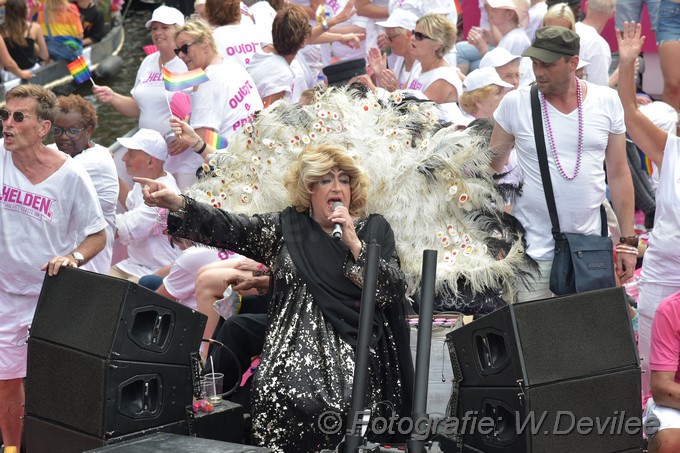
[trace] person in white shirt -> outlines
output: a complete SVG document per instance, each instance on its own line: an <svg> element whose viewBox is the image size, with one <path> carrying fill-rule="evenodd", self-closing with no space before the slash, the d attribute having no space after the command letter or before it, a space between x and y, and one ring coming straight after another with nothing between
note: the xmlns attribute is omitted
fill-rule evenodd
<svg viewBox="0 0 680 453"><path fill-rule="evenodd" d="M589 0L587 4L586 16L582 21L575 24L575 30L581 39L581 51L579 57L589 62L589 64L585 71L586 76L585 79L592 83L607 86L611 86L609 82L609 70L611 63L611 50L608 43L601 35L603 29L615 13L616 0Z"/></svg>
<svg viewBox="0 0 680 453"><path fill-rule="evenodd" d="M529 16L529 25L524 29L530 41L534 41L533 40L535 36L535 31L542 26L543 18L547 11L548 7L545 0L531 0L531 5L528 12Z"/></svg>
<svg viewBox="0 0 680 453"><path fill-rule="evenodd" d="M0 430L4 444L21 450L22 418L25 399L23 381L26 376L27 358L26 341L44 279L58 274L63 267L80 267L103 249L106 241L105 223L92 182L86 172L67 155L42 144L49 133L56 116L57 98L51 91L35 84L23 84L12 89L5 94L6 106L0 110L3 132L3 142L0 146L0 185L2 192L0 200L0 304Z"/></svg>
<svg viewBox="0 0 680 453"><path fill-rule="evenodd" d="M109 149L91 141L92 135L97 126L98 118L93 105L79 95L59 96L58 109L58 115L52 127L52 135L59 150L69 155L84 168L93 182L106 223L106 247L81 268L99 273L107 274L111 264L115 232L115 220L119 189L118 176L115 164Z"/></svg>
<svg viewBox="0 0 680 453"><path fill-rule="evenodd" d="M623 106L627 131L634 142L652 161L661 170L656 195L656 210L653 230L649 239L649 245L644 256L638 303L639 311L639 350L642 370L649 370L652 323L658 306L666 297L680 290L680 275L677 271L680 266L680 211L678 207L680 200L680 138L666 132L655 125L638 107L634 79L634 65L642 49L644 38L641 34L641 26L633 22L624 24L622 36L617 36L620 59L619 93ZM650 372L642 373L642 393L645 398L650 396ZM657 441L662 441L664 431L659 431Z"/></svg>
<svg viewBox="0 0 680 453"><path fill-rule="evenodd" d="M164 136L170 129L168 123L172 115L168 106L175 94L165 89L162 66L174 73L183 73L187 71L186 65L174 52L175 47L174 38L176 32L184 23L184 17L179 10L163 5L154 10L151 18L146 24L146 28L150 28L152 41L158 50L144 58L136 74L134 86L130 92L131 96L126 96L114 92L110 87L98 85L92 89L98 101L111 104L114 109L126 117L139 118L138 127L156 130ZM189 152L169 156L165 164L165 169L173 175L181 188L187 188L196 181L196 170L202 163L202 159Z"/></svg>
<svg viewBox="0 0 680 453"><path fill-rule="evenodd" d="M607 180L614 210L618 219L622 238L634 236L633 218L634 202L632 181L625 152L625 130L621 104L614 90L577 79L575 73L578 64L579 36L573 32L558 25L537 30L534 43L524 54L532 59L543 112L544 132L557 213L562 231L584 234L597 234L600 230L600 207L605 199L605 174ZM518 163L523 179L523 192L514 203L513 214L526 229L527 253L539 264L540 274L534 272L534 283L518 293L519 302L550 297L549 281L554 253L554 241L537 156L532 118L529 87L524 87L510 92L504 97L494 115L496 122L489 147L497 152L492 164L495 171L500 174L514 145ZM626 253L616 253L616 272L622 284L632 277L637 257Z"/></svg>
<svg viewBox="0 0 680 453"><path fill-rule="evenodd" d="M242 20L241 5L240 0L206 0L204 14L210 24L214 27L213 34L218 52L224 60L236 63L246 68L250 62L255 52L260 49L262 38L258 28L250 21Z"/></svg>
<svg viewBox="0 0 680 453"><path fill-rule="evenodd" d="M179 249L172 246L168 238L163 232L164 216L167 216L167 211L145 205L142 196L142 186L135 182L133 188L126 193L122 190L119 197L126 209L125 213L115 215L116 238L127 246L128 257L110 268L109 275L137 282L141 276L151 274L174 261L180 253ZM157 131L149 129L141 129L131 137L124 137L116 139L127 151L123 158L128 174L134 177L144 177L162 182L177 193L181 193L174 178L162 168L167 155L167 146L165 140Z"/></svg>

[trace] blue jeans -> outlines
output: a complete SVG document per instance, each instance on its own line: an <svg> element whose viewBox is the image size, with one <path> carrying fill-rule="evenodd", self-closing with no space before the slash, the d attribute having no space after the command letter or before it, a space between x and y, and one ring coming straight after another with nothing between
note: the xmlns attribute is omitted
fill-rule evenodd
<svg viewBox="0 0 680 453"><path fill-rule="evenodd" d="M661 0L659 8L658 21L656 35L657 46L658 45L666 41L676 41L680 40L680 3L677 3L670 0Z"/></svg>
<svg viewBox="0 0 680 453"><path fill-rule="evenodd" d="M478 49L474 46L466 41L456 43L455 47L457 55L457 64L468 64L469 68L468 73L474 70L479 68L479 64L482 56ZM491 50L495 47L489 46L488 50Z"/></svg>
<svg viewBox="0 0 680 453"><path fill-rule="evenodd" d="M643 4L646 4L651 24L652 30L657 30L658 19L660 0L617 0L616 5L615 21L617 30L623 30L623 22L629 22L634 21L637 23L641 23L641 17Z"/></svg>

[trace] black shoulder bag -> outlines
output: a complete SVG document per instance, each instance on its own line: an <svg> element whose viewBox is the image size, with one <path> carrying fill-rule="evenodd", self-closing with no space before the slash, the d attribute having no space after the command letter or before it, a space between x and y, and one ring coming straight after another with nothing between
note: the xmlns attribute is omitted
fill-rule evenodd
<svg viewBox="0 0 680 453"><path fill-rule="evenodd" d="M535 140L544 192L552 225L552 234L555 241L554 255L550 278L550 290L557 295L564 295L616 286L613 257L613 244L608 235L605 209L601 205L601 235L587 235L561 232L559 224L549 169L537 85L531 88L531 101Z"/></svg>

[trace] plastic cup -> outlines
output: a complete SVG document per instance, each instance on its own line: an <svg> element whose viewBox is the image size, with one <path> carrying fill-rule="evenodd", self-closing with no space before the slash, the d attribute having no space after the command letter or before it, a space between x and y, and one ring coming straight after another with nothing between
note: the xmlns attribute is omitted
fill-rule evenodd
<svg viewBox="0 0 680 453"><path fill-rule="evenodd" d="M204 375L201 386L202 390L201 394L203 399L205 399L213 405L219 405L222 401L222 396L223 380L224 376L223 373L208 373Z"/></svg>

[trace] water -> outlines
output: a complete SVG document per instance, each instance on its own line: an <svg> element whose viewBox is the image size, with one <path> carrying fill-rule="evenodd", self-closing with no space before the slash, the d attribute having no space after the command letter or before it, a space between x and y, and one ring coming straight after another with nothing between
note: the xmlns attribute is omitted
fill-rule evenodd
<svg viewBox="0 0 680 453"><path fill-rule="evenodd" d="M145 28L145 24L151 15L151 10L135 11L129 10L124 22L125 36L124 45L119 55L123 60L123 67L117 75L99 83L110 87L119 94L128 95L134 83L135 76L140 65L145 56L143 49L144 46L152 43L149 29ZM99 125L93 135L93 140L104 146L109 146L114 143L116 138L122 136L138 124L137 118L128 118L123 116L108 104L99 103L91 90L92 86L90 82L81 84L75 92L94 104L99 118Z"/></svg>

